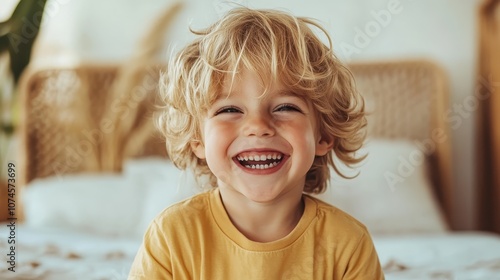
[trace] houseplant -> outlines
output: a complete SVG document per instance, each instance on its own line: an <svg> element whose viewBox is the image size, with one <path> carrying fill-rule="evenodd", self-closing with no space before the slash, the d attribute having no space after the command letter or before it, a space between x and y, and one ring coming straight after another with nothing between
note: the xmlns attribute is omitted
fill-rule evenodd
<svg viewBox="0 0 500 280"><path fill-rule="evenodd" d="M22 72L29 63L32 46L37 36L42 20L44 8L47 0L31 1L33 0L20 0L14 10L10 18L0 23L0 162L5 163L7 159L6 157L15 128L17 112L15 104L17 99L16 96L17 85ZM0 178L3 178L4 167L0 173Z"/></svg>

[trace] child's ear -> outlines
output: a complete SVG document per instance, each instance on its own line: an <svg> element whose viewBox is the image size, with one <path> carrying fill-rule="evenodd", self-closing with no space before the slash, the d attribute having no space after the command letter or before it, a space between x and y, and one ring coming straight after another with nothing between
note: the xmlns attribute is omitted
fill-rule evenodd
<svg viewBox="0 0 500 280"><path fill-rule="evenodd" d="M315 155L318 156L323 156L325 155L333 149L334 141L333 139L328 139L320 138L316 144L316 151Z"/></svg>
<svg viewBox="0 0 500 280"><path fill-rule="evenodd" d="M200 141L193 141L190 143L193 153L200 159L205 159L205 148L202 142Z"/></svg>

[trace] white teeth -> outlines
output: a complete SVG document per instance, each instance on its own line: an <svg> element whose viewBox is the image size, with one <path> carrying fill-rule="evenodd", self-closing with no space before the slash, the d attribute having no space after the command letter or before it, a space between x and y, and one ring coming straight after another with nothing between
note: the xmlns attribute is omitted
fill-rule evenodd
<svg viewBox="0 0 500 280"><path fill-rule="evenodd" d="M242 156L236 156L237 160L242 161L264 161L273 159L274 160L281 160L282 156L283 155L279 154L273 153L274 154L260 155L252 155L246 156L248 155Z"/></svg>
<svg viewBox="0 0 500 280"><path fill-rule="evenodd" d="M275 162L270 164L267 164L263 165L265 164L249 165L245 165L246 168L257 169L267 169L277 166L278 164L279 163Z"/></svg>

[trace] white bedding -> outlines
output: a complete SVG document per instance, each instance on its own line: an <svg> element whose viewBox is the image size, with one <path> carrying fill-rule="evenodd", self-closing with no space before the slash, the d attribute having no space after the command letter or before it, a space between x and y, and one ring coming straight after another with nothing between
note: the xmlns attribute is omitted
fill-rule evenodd
<svg viewBox="0 0 500 280"><path fill-rule="evenodd" d="M5 224L1 224L0 233L0 250L2 257L0 264L0 279L32 279L63 280L76 279L89 280L93 279L108 280L126 279L131 264L140 244L140 239L110 237L104 235L88 234L61 229L49 228L35 228L17 224L16 231L16 263L15 272L9 271L10 264L6 263L8 250L7 237L10 231Z"/></svg>
<svg viewBox="0 0 500 280"><path fill-rule="evenodd" d="M90 279L112 280L125 279L137 249L140 244L140 239L106 237L101 235L92 235L65 230L34 228L21 225L17 227L16 273L8 271L8 265L5 261L7 249L6 239L8 228L1 224L0 233L4 238L0 239L0 248L4 261L0 262L0 279L49 279L54 280L79 279L92 280ZM455 280L476 279L493 280L500 279L500 237L496 235L490 235L482 233L450 233L436 235L394 236L374 237L375 244L387 279L451 279Z"/></svg>
<svg viewBox="0 0 500 280"><path fill-rule="evenodd" d="M387 280L433 279L466 280L472 279L493 280L500 280L500 236L496 235L476 232L465 232L463 233L452 233L433 235L417 235L413 236L407 235L391 237L374 237L374 240Z"/></svg>

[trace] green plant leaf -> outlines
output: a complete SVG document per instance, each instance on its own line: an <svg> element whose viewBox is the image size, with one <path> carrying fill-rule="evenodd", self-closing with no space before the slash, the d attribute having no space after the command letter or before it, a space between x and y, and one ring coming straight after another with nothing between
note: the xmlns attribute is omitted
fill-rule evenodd
<svg viewBox="0 0 500 280"><path fill-rule="evenodd" d="M21 0L16 7L11 17L6 21L0 23L0 53L8 50L10 57L10 66L16 85L22 72L29 62L32 46L37 36L43 15L43 11L47 0L41 0L37 1L29 0Z"/></svg>
<svg viewBox="0 0 500 280"><path fill-rule="evenodd" d="M8 50L9 46L9 39L6 34L5 36L0 36L0 53L4 52L4 51Z"/></svg>
<svg viewBox="0 0 500 280"><path fill-rule="evenodd" d="M0 36L4 36L8 34L12 28L11 29L11 24L9 20L0 23Z"/></svg>
<svg viewBox="0 0 500 280"><path fill-rule="evenodd" d="M12 30L20 28L22 23L22 19L27 17L30 13L30 10L34 8L31 7L35 7L36 2L34 1L25 1L21 0L16 7L13 12L10 18L5 21L0 23L0 35L4 36L11 32L12 32Z"/></svg>

